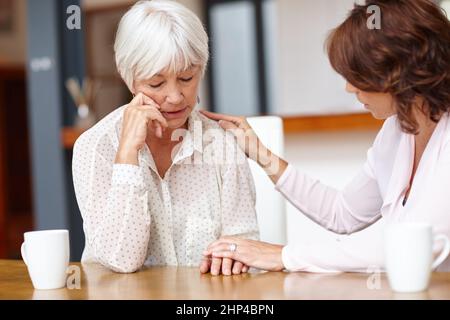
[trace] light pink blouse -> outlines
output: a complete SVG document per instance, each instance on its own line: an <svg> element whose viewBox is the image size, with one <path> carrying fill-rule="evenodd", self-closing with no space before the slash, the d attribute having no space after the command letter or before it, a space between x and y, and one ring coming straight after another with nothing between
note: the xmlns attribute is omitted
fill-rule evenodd
<svg viewBox="0 0 450 320"><path fill-rule="evenodd" d="M439 122L424 152L415 176L408 200L403 207L402 203L409 184L414 158L414 136L403 132L400 127L396 115L387 119L368 152L366 163L357 176L342 190L333 189L289 166L275 187L297 208L312 220L335 233L348 234L361 230L381 218L384 224L401 221L422 222L431 224L435 233L443 233L450 237L450 117L446 114ZM282 255L283 263L288 270L295 271L324 272L349 271L367 272L368 268L378 267L383 270L383 254L382 231L363 243L352 241L336 241L332 243L290 243L283 248ZM439 271L450 271L450 258L440 266Z"/></svg>

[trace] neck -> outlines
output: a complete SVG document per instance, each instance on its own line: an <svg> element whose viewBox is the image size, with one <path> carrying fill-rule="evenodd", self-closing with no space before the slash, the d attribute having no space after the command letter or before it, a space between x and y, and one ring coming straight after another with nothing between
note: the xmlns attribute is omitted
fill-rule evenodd
<svg viewBox="0 0 450 320"><path fill-rule="evenodd" d="M428 114L425 112L420 108L415 108L414 111L414 115L418 125L418 133L416 136L416 140L418 140L428 142L428 141L433 133L437 125L437 123L431 120Z"/></svg>

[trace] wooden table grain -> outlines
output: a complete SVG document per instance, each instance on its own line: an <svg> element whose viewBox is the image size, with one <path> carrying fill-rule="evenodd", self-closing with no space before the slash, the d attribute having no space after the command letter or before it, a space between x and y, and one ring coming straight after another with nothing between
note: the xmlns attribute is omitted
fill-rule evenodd
<svg viewBox="0 0 450 320"><path fill-rule="evenodd" d="M429 289L425 292L410 294L400 294L391 292L385 274L375 275L356 273L326 274L293 273L281 272L257 272L243 275L221 276L202 275L197 268L177 267L159 267L147 268L132 274L120 274L112 272L102 266L94 264L89 265L71 264L76 271L79 266L81 279L80 289L34 290L25 265L21 261L7 260L0 260L0 299L97 299L202 300L214 300L221 299L228 300L249 299L253 300L306 299L439 299L450 299L450 273L433 273ZM71 286L76 282L68 281Z"/></svg>

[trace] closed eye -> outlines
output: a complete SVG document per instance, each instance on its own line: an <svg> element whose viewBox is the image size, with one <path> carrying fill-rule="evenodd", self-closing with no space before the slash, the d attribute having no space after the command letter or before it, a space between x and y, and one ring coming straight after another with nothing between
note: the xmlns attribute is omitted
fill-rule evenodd
<svg viewBox="0 0 450 320"><path fill-rule="evenodd" d="M162 87L160 86L164 83L162 82L158 84L149 84L149 86L153 88L157 88Z"/></svg>
<svg viewBox="0 0 450 320"><path fill-rule="evenodd" d="M194 77L191 77L187 78L180 78L180 80L184 82L188 82L192 80L193 78Z"/></svg>

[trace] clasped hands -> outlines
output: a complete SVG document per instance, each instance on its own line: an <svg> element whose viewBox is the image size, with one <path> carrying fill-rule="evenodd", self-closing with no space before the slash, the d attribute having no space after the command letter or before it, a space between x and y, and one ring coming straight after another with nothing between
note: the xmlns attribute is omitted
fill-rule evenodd
<svg viewBox="0 0 450 320"><path fill-rule="evenodd" d="M200 273L206 273L210 272L213 276L221 274L226 275L239 274L248 272L250 267L270 271L282 271L284 267L281 256L283 246L259 241L244 239L237 237L222 237L209 245L207 249L202 253L204 257L200 266Z"/></svg>

